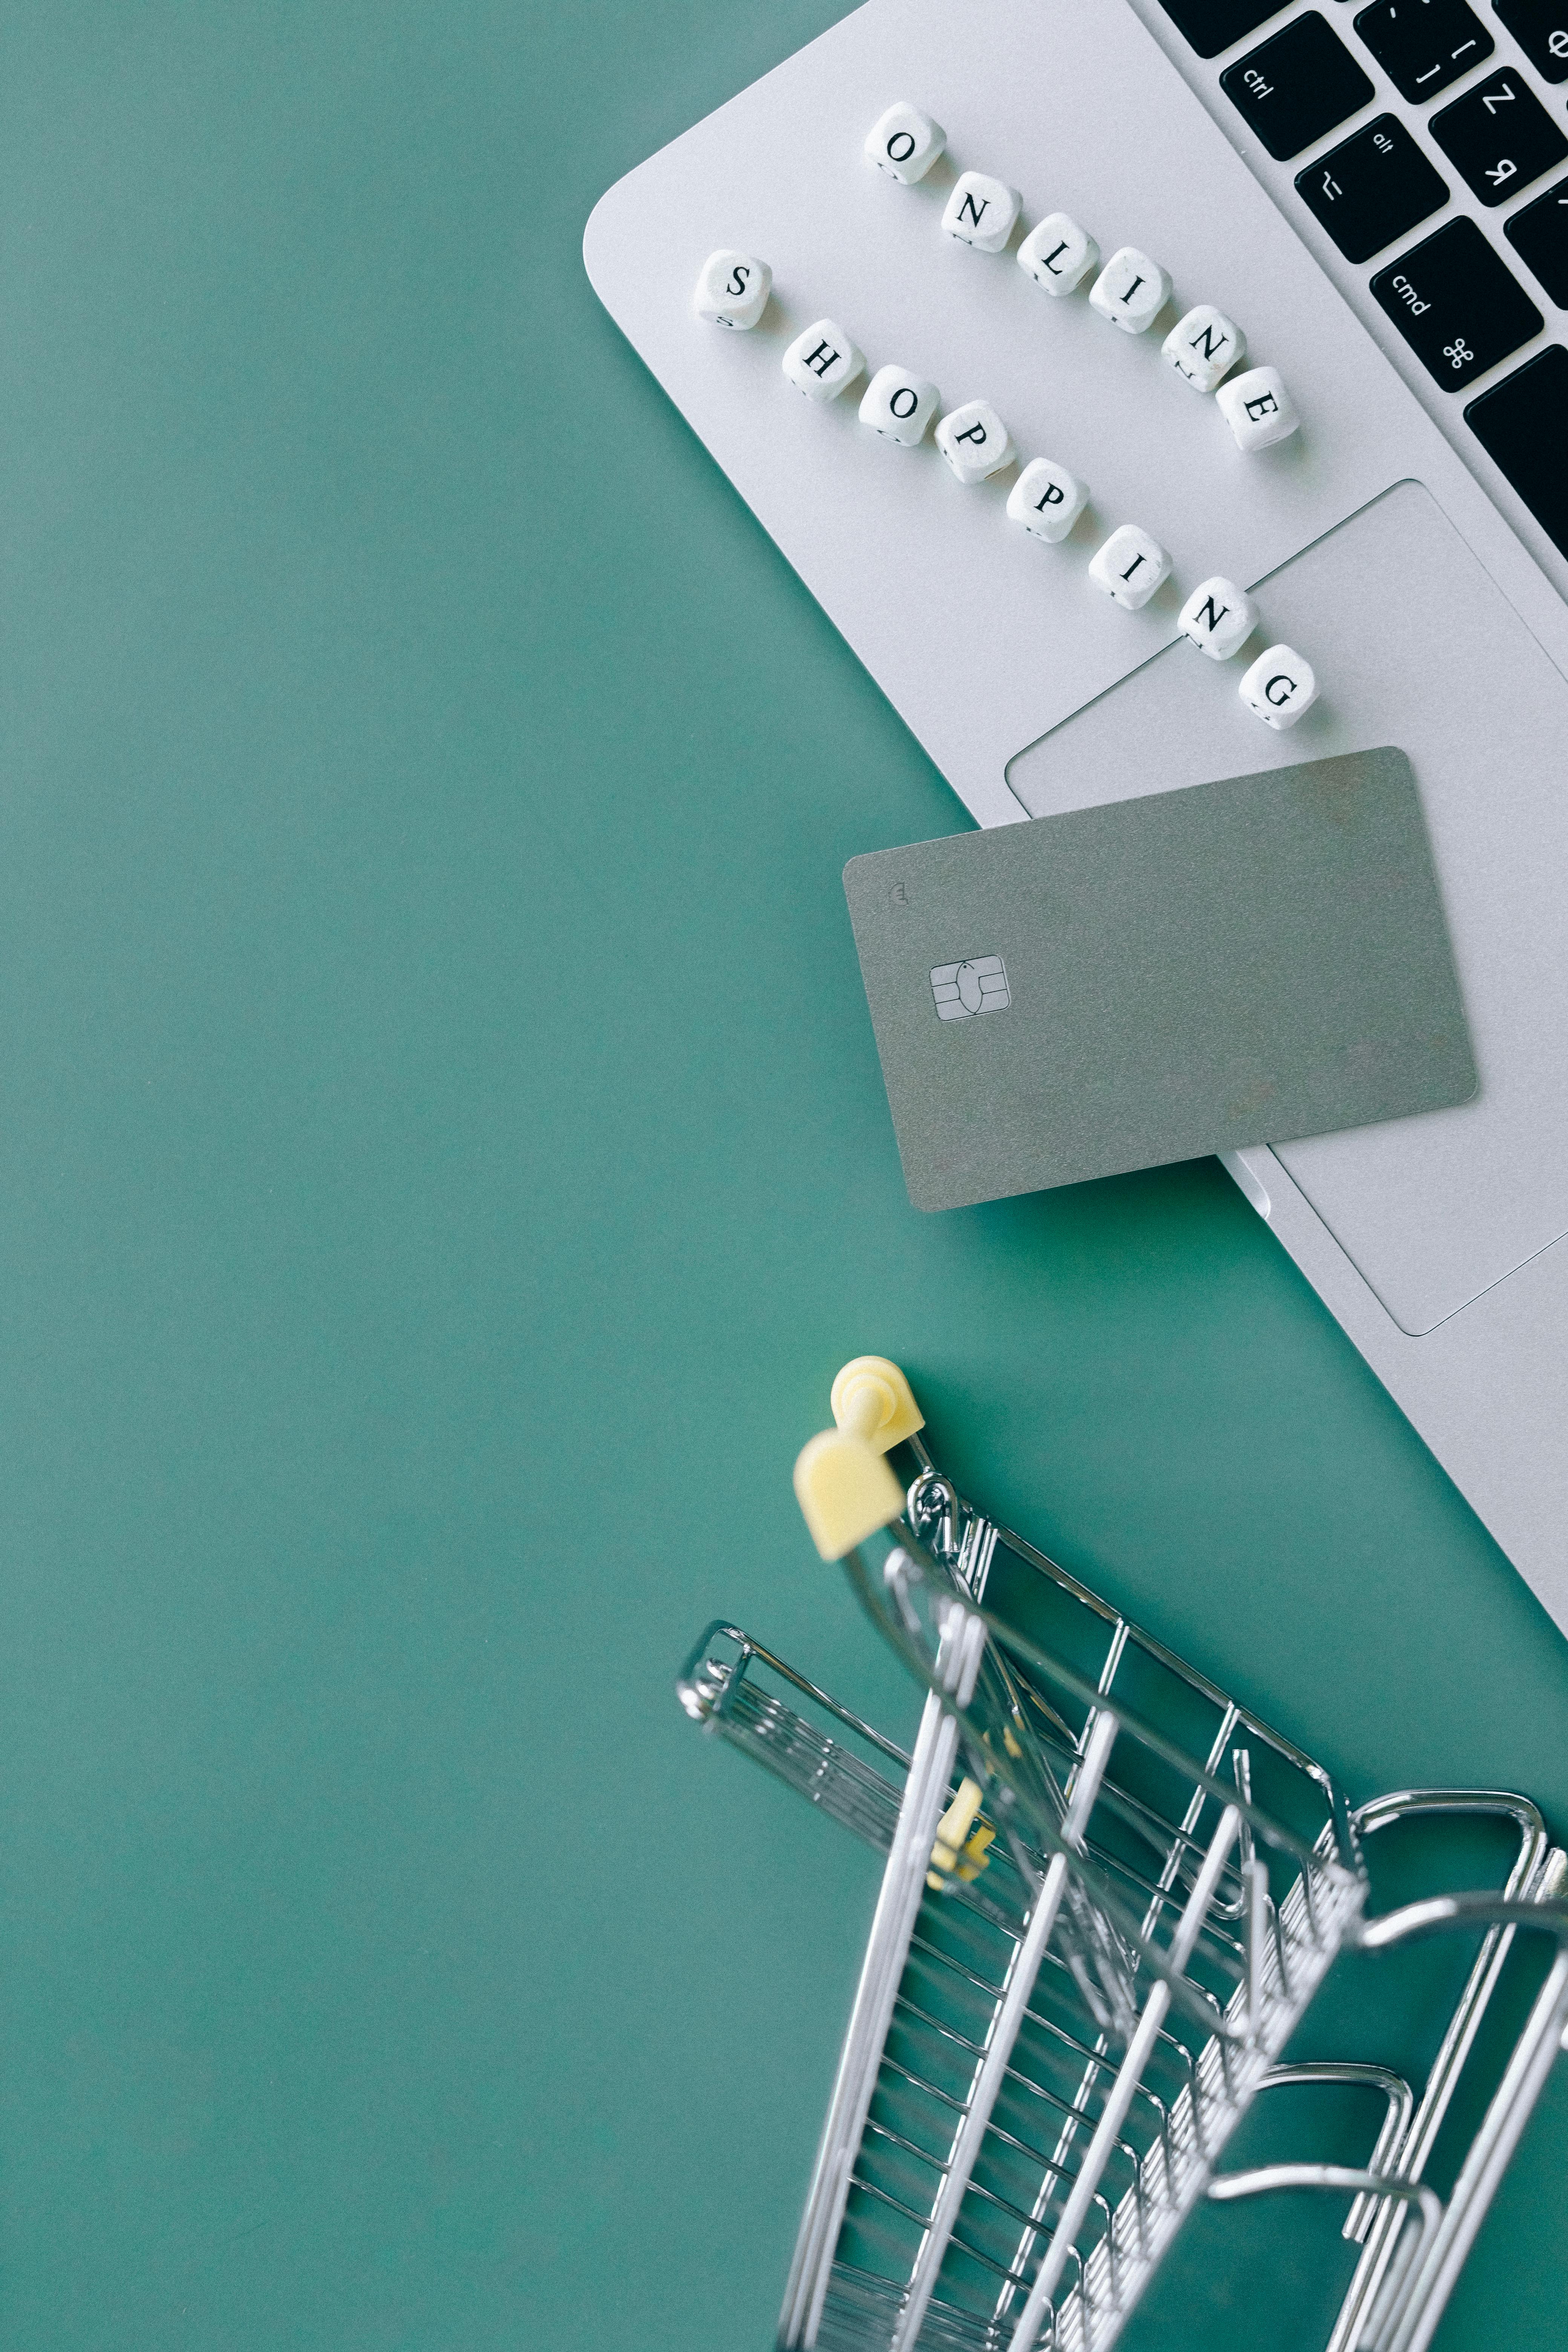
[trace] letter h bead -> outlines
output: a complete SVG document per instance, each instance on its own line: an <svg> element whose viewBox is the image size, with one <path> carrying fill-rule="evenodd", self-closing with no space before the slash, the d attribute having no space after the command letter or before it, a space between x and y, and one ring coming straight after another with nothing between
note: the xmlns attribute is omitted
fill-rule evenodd
<svg viewBox="0 0 1568 2352"><path fill-rule="evenodd" d="M785 376L807 398L817 403L835 399L861 372L864 358L843 330L830 319L821 319L806 329L787 349L781 362Z"/></svg>

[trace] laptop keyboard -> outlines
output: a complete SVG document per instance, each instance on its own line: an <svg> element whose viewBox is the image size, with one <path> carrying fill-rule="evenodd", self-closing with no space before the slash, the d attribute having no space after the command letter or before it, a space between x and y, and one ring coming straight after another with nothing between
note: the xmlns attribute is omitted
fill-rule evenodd
<svg viewBox="0 0 1568 2352"><path fill-rule="evenodd" d="M1561 551L1568 556L1568 348L1539 338L1562 335L1568 299L1568 0L1495 0L1484 10L1465 0L1375 0L1353 13L1344 0L1288 15L1289 0L1158 0L1196 57L1217 61L1219 88L1270 158L1292 165L1293 194L1351 265L1375 265L1363 285L1437 386L1451 394L1477 391L1449 429L1480 446ZM1393 95L1416 114L1393 112Z"/></svg>

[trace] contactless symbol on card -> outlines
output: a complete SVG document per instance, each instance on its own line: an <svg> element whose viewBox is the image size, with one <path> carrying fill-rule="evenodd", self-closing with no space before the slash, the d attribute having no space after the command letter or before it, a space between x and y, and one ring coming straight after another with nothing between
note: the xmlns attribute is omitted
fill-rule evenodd
<svg viewBox="0 0 1568 2352"><path fill-rule="evenodd" d="M1008 1008L1011 999L1005 966L1000 956L989 956L947 964L931 970L930 979L937 1015L942 1021L956 1021Z"/></svg>

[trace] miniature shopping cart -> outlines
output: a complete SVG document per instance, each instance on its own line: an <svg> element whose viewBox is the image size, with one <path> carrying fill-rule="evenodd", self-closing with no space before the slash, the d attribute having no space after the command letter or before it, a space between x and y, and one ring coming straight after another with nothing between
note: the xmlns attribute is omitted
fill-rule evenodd
<svg viewBox="0 0 1568 2352"><path fill-rule="evenodd" d="M1361 2248L1328 2352L1423 2352L1568 2026L1568 1869L1529 1800L1491 1791L1405 1791L1352 1811L1330 1773L1021 1538L980 1515L931 1461L909 1384L885 1359L860 1358L833 1385L834 1428L810 1443L796 1467L796 1491L820 1552L841 1561L867 1612L928 1692L911 1757L731 1626L709 1629L678 1685L693 1717L751 1754L887 1856L882 1885L790 2272L778 2341L791 2352L1106 2352L1195 2202L1311 2188L1348 2201L1344 2235ZM1480 1945L1419 2092L1391 2068L1365 2063L1281 2065L1285 2047L1341 1952L1381 1950L1447 1930L1467 1930ZM1361 2084L1384 2101L1382 2125L1364 2166L1304 2162L1223 2173L1225 2146L1258 2093L1286 2084ZM1508 1828L1512 1865L1496 1892L1442 1895L1369 1917L1366 1844L1395 1823L1434 1815L1489 1816ZM1520 1931L1540 1939L1549 1963L1444 2201L1425 2178L1439 2129L1473 2063L1483 2021ZM901 1445L913 1475L905 1492L887 1460Z"/></svg>

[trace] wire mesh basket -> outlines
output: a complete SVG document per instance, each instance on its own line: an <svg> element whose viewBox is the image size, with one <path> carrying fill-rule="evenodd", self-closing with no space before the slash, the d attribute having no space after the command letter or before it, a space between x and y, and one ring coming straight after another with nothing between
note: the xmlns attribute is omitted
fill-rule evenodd
<svg viewBox="0 0 1568 2352"><path fill-rule="evenodd" d="M920 1413L894 1366L862 1358L834 1384L838 1427L805 1451L796 1486L821 1550L841 1558L862 1606L928 1692L911 1756L731 1626L710 1627L679 1680L680 1700L697 1720L752 1755L886 1856L883 1878L788 2280L777 2340L786 2352L1107 2352L1194 2203L1302 2187L1341 2194L1360 2255L1330 2340L1331 2352L1421 2352L1568 2026L1568 1908L1557 1897L1565 1868L1533 1804L1502 1791L1404 1791L1355 1811L1325 1769L1037 1550L967 1504L920 1442ZM1394 2069L1360 2063L1282 2067L1280 2055L1342 1950L1383 1948L1450 1927L1482 1939L1419 2096ZM1500 1889L1433 1898L1369 1920L1365 1842L1396 1822L1440 1812L1496 1815L1512 1833L1511 1867ZM1384 2100L1383 2125L1363 2167L1306 2163L1218 2174L1225 2146L1258 2092L1288 2083L1361 2083ZM1423 2176L1516 1932L1522 1925L1556 1938L1551 1965L1446 2203ZM880 1450L902 1444L913 1475L906 1493L890 1478Z"/></svg>

